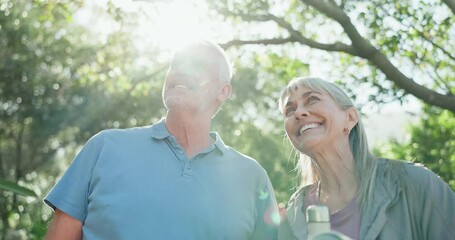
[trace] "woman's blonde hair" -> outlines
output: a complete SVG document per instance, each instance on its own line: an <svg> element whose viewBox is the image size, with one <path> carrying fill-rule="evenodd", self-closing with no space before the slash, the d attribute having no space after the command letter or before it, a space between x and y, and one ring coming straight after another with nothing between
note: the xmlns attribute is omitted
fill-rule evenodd
<svg viewBox="0 0 455 240"><path fill-rule="evenodd" d="M331 97L338 105L341 109L346 110L350 108L355 108L358 116L358 121L349 134L349 145L354 158L354 164L355 174L358 184L358 196L362 207L367 206L372 199L373 191L373 187L375 183L377 162L375 157L369 150L364 127L359 114L353 103L347 94L340 88L336 85L318 78L308 78L300 77L292 80L282 91L279 101L280 112L284 114L284 106L286 98L299 89L304 87L325 93ZM307 155L300 153L300 157L297 164L297 169L301 178L301 187L311 184L321 179L320 172L314 161Z"/></svg>

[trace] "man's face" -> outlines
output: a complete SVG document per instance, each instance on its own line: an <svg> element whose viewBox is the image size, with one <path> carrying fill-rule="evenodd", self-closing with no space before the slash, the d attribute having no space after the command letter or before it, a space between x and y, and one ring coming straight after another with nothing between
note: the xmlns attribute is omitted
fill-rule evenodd
<svg viewBox="0 0 455 240"><path fill-rule="evenodd" d="M212 106L215 100L217 92L219 91L219 82L216 69L216 55L208 49L197 46L193 48L189 47L180 52L175 55L167 75L163 90L163 100L167 109L182 107L186 109L199 110L203 107Z"/></svg>

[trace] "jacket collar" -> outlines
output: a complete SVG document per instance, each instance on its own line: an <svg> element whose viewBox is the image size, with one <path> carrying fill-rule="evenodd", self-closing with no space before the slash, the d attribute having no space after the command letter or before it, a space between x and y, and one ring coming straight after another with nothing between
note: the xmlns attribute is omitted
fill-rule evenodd
<svg viewBox="0 0 455 240"><path fill-rule="evenodd" d="M304 202L305 196L308 190L311 185L309 185L301 188L292 196L289 202L290 207L287 211L287 218L291 228L294 235L298 239L307 239L307 235L308 230L306 220L306 212L304 208Z"/></svg>
<svg viewBox="0 0 455 240"><path fill-rule="evenodd" d="M376 174L376 181L375 185L374 198L368 211L362 213L360 233L363 239L376 239L380 233L386 222L387 218L387 210L396 200L401 189L398 184L398 176L389 172L390 163L384 159L378 159ZM392 166L393 168L397 166Z"/></svg>
<svg viewBox="0 0 455 240"><path fill-rule="evenodd" d="M387 210L396 200L401 189L399 188L397 183L398 179L397 175L390 176L388 170L389 164L387 160L383 159L377 159L378 163L376 173L376 181L375 185L374 198L367 212L362 212L360 231L360 236L364 239L376 239L381 231L387 219ZM309 185L298 190L291 198L289 202L289 207L287 211L287 218L294 234L297 239L307 239L307 232L306 213L304 207L304 199L309 187Z"/></svg>

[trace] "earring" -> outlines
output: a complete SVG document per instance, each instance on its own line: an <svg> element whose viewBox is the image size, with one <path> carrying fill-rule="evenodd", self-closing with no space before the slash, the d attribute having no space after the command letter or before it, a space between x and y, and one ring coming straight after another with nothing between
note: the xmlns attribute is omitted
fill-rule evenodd
<svg viewBox="0 0 455 240"><path fill-rule="evenodd" d="M347 127L346 126L343 130L343 132L345 135L349 135L351 130L352 129L350 129Z"/></svg>

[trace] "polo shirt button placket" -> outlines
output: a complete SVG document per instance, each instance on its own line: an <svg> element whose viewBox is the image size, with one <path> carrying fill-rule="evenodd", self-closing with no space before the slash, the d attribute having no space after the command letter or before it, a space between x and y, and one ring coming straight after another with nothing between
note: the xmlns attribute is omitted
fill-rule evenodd
<svg viewBox="0 0 455 240"><path fill-rule="evenodd" d="M177 151L178 154L181 155L180 159L182 159L184 163L184 165L182 171L181 176L188 175L188 170L189 172L191 168L189 163L187 159L184 156L185 153L184 152L181 148L178 148Z"/></svg>
<svg viewBox="0 0 455 240"><path fill-rule="evenodd" d="M187 177L191 176L191 172L190 174L191 170L190 163L188 162L187 161L184 165L184 166L182 170L182 175L180 176L187 176Z"/></svg>

